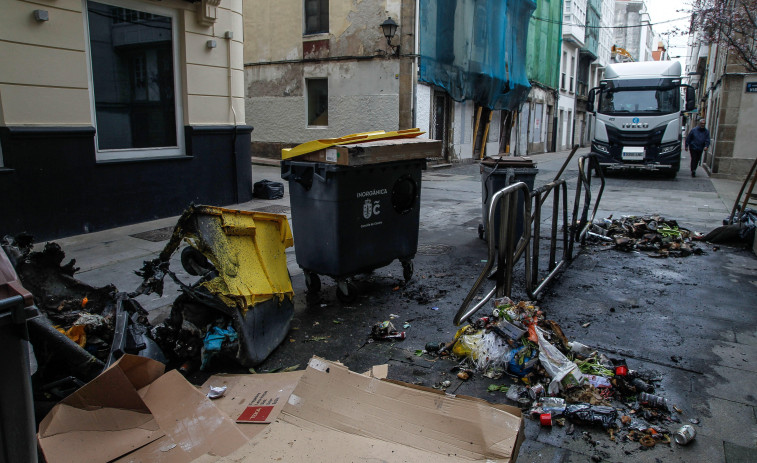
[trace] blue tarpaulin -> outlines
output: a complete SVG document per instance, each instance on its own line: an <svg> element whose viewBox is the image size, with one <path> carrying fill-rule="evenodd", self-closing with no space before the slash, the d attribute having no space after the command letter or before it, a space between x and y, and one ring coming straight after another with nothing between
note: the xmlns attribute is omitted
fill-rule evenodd
<svg viewBox="0 0 757 463"><path fill-rule="evenodd" d="M525 100L530 88L525 67L528 26L530 17L536 6L535 2L530 0L420 0L420 80L445 89L455 101L471 100L484 107L495 110L513 110Z"/></svg>

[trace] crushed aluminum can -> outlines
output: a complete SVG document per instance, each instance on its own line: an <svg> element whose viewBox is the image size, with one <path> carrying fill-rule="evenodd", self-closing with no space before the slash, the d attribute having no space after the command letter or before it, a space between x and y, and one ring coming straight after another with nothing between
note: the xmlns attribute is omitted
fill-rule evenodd
<svg viewBox="0 0 757 463"><path fill-rule="evenodd" d="M674 439L677 444L682 445L686 445L691 442L695 438L696 434L696 429L690 425L684 425L674 433Z"/></svg>

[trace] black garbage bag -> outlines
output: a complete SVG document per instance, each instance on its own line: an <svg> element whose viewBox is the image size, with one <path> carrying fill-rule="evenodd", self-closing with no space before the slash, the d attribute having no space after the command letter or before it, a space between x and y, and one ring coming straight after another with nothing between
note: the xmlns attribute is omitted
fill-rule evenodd
<svg viewBox="0 0 757 463"><path fill-rule="evenodd" d="M284 195L284 187L283 183L266 180L262 180L255 183L253 190L253 196L262 199L281 199Z"/></svg>
<svg viewBox="0 0 757 463"><path fill-rule="evenodd" d="M567 406L563 416L578 424L592 425L596 425L608 428L613 426L617 417L617 412L613 407L593 405L582 403L577 404L571 404Z"/></svg>

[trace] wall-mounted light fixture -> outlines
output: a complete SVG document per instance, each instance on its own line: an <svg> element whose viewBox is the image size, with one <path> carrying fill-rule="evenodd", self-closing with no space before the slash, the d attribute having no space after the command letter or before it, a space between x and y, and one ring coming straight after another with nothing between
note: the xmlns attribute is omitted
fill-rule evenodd
<svg viewBox="0 0 757 463"><path fill-rule="evenodd" d="M392 45L391 42L392 38L395 36L398 26L398 24L390 17L383 22L380 26L385 37L387 41L388 46L391 48L394 55L399 55L400 45Z"/></svg>
<svg viewBox="0 0 757 463"><path fill-rule="evenodd" d="M207 40L206 45L207 48L210 49L216 48L217 44L215 40Z"/></svg>
<svg viewBox="0 0 757 463"><path fill-rule="evenodd" d="M49 13L47 10L37 9L33 11L33 16L36 21L41 22L49 21Z"/></svg>

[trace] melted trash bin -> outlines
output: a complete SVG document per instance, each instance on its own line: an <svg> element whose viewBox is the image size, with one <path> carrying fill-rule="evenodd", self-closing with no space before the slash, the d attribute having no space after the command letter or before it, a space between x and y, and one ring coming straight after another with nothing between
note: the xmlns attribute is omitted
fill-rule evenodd
<svg viewBox="0 0 757 463"><path fill-rule="evenodd" d="M181 288L182 293L175 301L168 319L152 331L153 339L177 360L196 362L201 356L203 369L212 356L221 355L234 358L242 365L252 367L262 362L281 342L287 334L294 311L292 286L287 267L285 249L293 245L293 237L285 215L251 211L242 211L210 206L190 206L179 219L172 237L158 258L146 263L139 274L145 279L139 291L144 294L152 292L162 294L164 276L169 275ZM181 264L187 272L201 278L191 285L183 284L167 266L170 258L183 241L189 244L181 253Z"/></svg>

